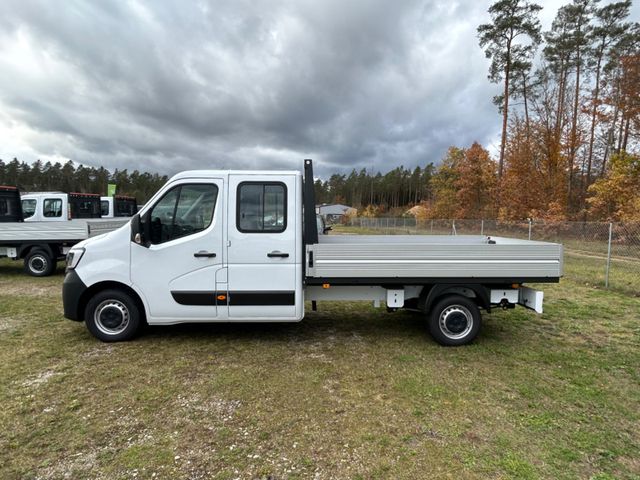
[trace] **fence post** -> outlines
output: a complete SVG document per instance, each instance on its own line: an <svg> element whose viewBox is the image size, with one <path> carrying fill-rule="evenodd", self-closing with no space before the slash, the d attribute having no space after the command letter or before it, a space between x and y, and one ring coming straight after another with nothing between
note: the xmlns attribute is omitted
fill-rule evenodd
<svg viewBox="0 0 640 480"><path fill-rule="evenodd" d="M612 236L612 234L613 222L609 222L609 226L608 250L607 255L606 271L605 278L605 288L609 288L609 278L611 258Z"/></svg>
<svg viewBox="0 0 640 480"><path fill-rule="evenodd" d="M532 234L532 221L529 217L528 222L529 220L528 233L528 240L531 240Z"/></svg>
<svg viewBox="0 0 640 480"><path fill-rule="evenodd" d="M484 235L484 221L482 218L481 223L481 230L480 234L481 236Z"/></svg>

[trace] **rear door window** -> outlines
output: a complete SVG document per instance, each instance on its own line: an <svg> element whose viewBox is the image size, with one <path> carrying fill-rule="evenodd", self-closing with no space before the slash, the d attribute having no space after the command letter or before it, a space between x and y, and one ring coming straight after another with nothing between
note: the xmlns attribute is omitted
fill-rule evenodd
<svg viewBox="0 0 640 480"><path fill-rule="evenodd" d="M47 218L57 218L62 216L62 199L45 199L43 205L43 216Z"/></svg>
<svg viewBox="0 0 640 480"><path fill-rule="evenodd" d="M243 182L238 186L237 203L237 215L236 224L239 231L245 233L282 233L286 228L286 186L280 182Z"/></svg>

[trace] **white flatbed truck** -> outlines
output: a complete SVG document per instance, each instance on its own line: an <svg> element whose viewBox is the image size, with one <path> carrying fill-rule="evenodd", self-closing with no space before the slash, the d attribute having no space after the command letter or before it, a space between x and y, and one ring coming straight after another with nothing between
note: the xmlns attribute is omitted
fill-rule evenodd
<svg viewBox="0 0 640 480"><path fill-rule="evenodd" d="M142 324L165 325L186 322L298 322L304 317L306 300L315 310L318 301L368 300L392 310L406 308L424 314L433 339L444 345L462 345L474 340L481 328L481 309L513 308L518 304L542 313L543 294L523 285L528 282L558 282L563 272L562 246L558 244L481 236L392 236L318 235L311 160L305 160L304 175L297 171L188 171L173 176L128 224L108 234L81 242L72 248L67 257L67 272L62 290L65 317L84 322L93 335L103 341L131 340Z"/></svg>
<svg viewBox="0 0 640 480"><path fill-rule="evenodd" d="M99 195L82 193L44 192L21 195L17 187L7 186L0 186L0 258L7 257L16 260L23 259L25 272L33 276L48 276L55 270L57 260L64 259L71 246L85 239L114 230L127 222L130 218L100 219Z"/></svg>
<svg viewBox="0 0 640 480"><path fill-rule="evenodd" d="M58 260L64 259L71 247L81 241L119 228L130 220L130 217L120 219L74 219L61 222L12 222L0 223L0 258L8 257L14 260L24 260L24 271L29 275L38 277L51 275L54 271Z"/></svg>

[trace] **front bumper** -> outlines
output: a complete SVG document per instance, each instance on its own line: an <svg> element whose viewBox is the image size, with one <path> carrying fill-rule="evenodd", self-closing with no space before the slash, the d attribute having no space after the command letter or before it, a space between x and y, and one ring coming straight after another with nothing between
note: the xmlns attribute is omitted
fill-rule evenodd
<svg viewBox="0 0 640 480"><path fill-rule="evenodd" d="M68 319L75 321L84 321L83 312L80 312L80 302L84 293L85 293L88 287L84 284L75 270L69 270L66 274L64 279L62 292L63 302L64 316Z"/></svg>

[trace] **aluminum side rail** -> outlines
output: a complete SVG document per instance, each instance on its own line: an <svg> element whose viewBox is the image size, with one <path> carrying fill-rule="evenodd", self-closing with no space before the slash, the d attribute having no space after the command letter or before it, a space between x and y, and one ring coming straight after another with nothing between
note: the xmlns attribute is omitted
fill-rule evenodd
<svg viewBox="0 0 640 480"><path fill-rule="evenodd" d="M28 222L2 223L0 226L0 244L13 244L23 242L76 242L117 229L128 222L130 218L123 218L122 220L116 219L101 220L97 219L77 219L64 222Z"/></svg>
<svg viewBox="0 0 640 480"><path fill-rule="evenodd" d="M307 246L306 274L308 283L313 284L315 279L337 281L351 279L357 284L365 283L364 279L393 279L413 281L423 279L457 279L481 281L493 279L502 282L522 282L526 281L555 282L562 276L563 262L562 245L553 243L484 236L404 236L331 235L320 237L319 243Z"/></svg>

